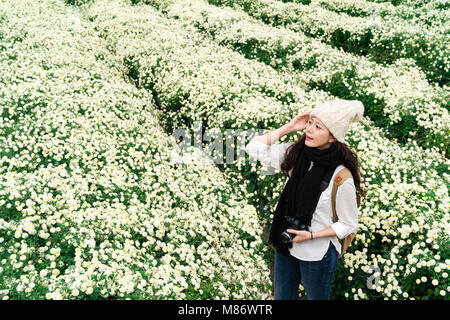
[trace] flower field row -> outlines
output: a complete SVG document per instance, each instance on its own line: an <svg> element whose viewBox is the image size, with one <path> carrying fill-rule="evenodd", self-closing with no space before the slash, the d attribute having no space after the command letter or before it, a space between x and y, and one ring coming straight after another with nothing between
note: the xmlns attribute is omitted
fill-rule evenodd
<svg viewBox="0 0 450 320"><path fill-rule="evenodd" d="M262 227L254 208L228 184L220 170L206 158L203 165L179 164L176 140L164 132L160 124L161 113L156 109L154 100L147 91L135 87L124 74L124 65L109 52L103 39L89 28L77 9L58 0L1 1L0 8L0 49L5 58L0 61L1 73L0 101L3 106L0 129L0 299L165 299L169 298L208 299L265 299L270 293L269 267L264 259L265 251L261 238ZM201 153L194 149L190 156L200 158Z"/></svg>
<svg viewBox="0 0 450 320"><path fill-rule="evenodd" d="M221 6L225 5L234 8L241 8L250 15L261 20L266 23L275 26L282 26L318 39L345 51L360 55L365 55L377 63L385 63L389 64L400 58L411 58L424 71L429 81L436 82L442 85L448 84L450 73L448 59L450 51L450 46L447 40L448 36L443 34L426 32L422 26L398 24L398 19L377 21L370 21L365 18L353 17L343 13L335 13L320 7L303 5L298 3L285 3L275 0L208 0L209 3Z"/></svg>
<svg viewBox="0 0 450 320"><path fill-rule="evenodd" d="M131 6L128 1L96 1L82 10L86 20L92 22L92 28L106 42L107 46L128 68L128 74L135 83L151 92L167 127L174 128L191 124L198 120L208 127L229 128L275 128L285 123L297 112L308 110L318 102L333 97L322 91L314 90L306 92L265 64L246 59L241 55L204 37L191 25L178 20L166 18L150 6L140 5ZM374 127L371 121L366 118L351 129L348 134L349 143L360 154L361 168L367 184L368 194L361 208L361 225L357 240L345 256L336 283L335 297L356 299L365 298L433 298L448 293L448 269L450 263L445 245L449 240L448 227L448 162L433 148L425 150L410 139L403 147L385 138L381 129ZM260 177L262 167L243 163L224 166L228 183L235 186L244 185L249 197L273 209L283 186L280 176ZM380 269L376 288L367 288L366 281L375 267Z"/></svg>
<svg viewBox="0 0 450 320"><path fill-rule="evenodd" d="M368 0L368 2L375 3L391 2L394 6L401 6L403 5L408 6L412 8L417 9L425 7L429 5L432 8L445 8L446 4L448 7L448 3L445 3L445 0L387 0L389 1L383 0Z"/></svg>
<svg viewBox="0 0 450 320"><path fill-rule="evenodd" d="M220 44L236 50L248 58L259 60L283 72L286 77L294 78L312 88L319 88L340 98L356 98L364 103L366 108L365 112L374 122L378 126L387 130L391 138L396 138L402 143L411 137L424 147L436 146L445 152L449 152L448 135L450 131L450 120L445 106L448 102L448 91L431 86L420 70L406 61L398 62L393 66L383 66L370 61L366 58L343 52L321 42L284 28L268 26L250 17L244 12L239 12L228 7L220 8L210 5L202 0L152 0L152 4L171 18L177 18L189 23L201 31L206 33Z"/></svg>
<svg viewBox="0 0 450 320"><path fill-rule="evenodd" d="M415 0L411 3L394 5L388 1L376 2L364 0L283 0L283 2L293 2L308 5L313 5L320 6L331 11L339 13L345 13L351 16L360 17L364 17L372 19L384 18L393 19L398 19L399 23L411 23L417 25L421 25L425 28L429 27L433 32L444 33L448 27L444 24L448 22L447 14L445 10L448 9L448 1L444 0L427 1L417 8L411 5L419 3Z"/></svg>

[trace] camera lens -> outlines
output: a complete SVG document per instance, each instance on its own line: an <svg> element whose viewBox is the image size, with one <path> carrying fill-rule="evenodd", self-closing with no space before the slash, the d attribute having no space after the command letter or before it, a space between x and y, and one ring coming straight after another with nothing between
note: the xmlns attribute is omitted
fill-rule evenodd
<svg viewBox="0 0 450 320"><path fill-rule="evenodd" d="M291 241L295 236L295 235L286 231L284 231L281 235L281 240L282 242L287 243L291 242Z"/></svg>

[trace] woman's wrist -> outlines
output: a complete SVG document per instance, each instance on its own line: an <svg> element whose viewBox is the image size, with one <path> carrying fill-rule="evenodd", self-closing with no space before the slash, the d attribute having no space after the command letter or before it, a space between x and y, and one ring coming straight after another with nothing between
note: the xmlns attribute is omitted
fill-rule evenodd
<svg viewBox="0 0 450 320"><path fill-rule="evenodd" d="M330 226L330 227L324 229L320 231L319 231L312 233L311 231L313 239L319 238L330 237L336 236L336 233L334 229Z"/></svg>
<svg viewBox="0 0 450 320"><path fill-rule="evenodd" d="M291 123L288 123L279 128L282 129L283 129L284 133L283 135L286 135L291 133L295 131L296 131Z"/></svg>
<svg viewBox="0 0 450 320"><path fill-rule="evenodd" d="M290 124L286 124L282 126L275 130L271 131L268 133L259 137L258 141L259 141L265 144L270 145L274 143L280 139L284 136L292 132L293 132L293 130Z"/></svg>

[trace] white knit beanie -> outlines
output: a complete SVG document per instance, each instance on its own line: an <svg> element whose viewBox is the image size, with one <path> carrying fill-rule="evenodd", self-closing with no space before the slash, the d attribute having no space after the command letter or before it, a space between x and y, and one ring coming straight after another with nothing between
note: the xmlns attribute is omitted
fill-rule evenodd
<svg viewBox="0 0 450 320"><path fill-rule="evenodd" d="M345 142L345 136L351 123L360 121L363 115L364 109L362 102L355 100L349 100L337 99L335 100L331 100L317 105L310 113L310 117L314 116L320 119L338 141Z"/></svg>

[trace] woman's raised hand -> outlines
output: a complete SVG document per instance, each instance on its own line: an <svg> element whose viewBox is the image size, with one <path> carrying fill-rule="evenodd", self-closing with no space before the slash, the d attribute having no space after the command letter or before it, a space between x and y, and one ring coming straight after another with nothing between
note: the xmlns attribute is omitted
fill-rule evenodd
<svg viewBox="0 0 450 320"><path fill-rule="evenodd" d="M309 120L309 116L312 110L310 110L302 114L295 116L288 124L292 131L292 132L297 131L304 130L306 127L307 121Z"/></svg>

